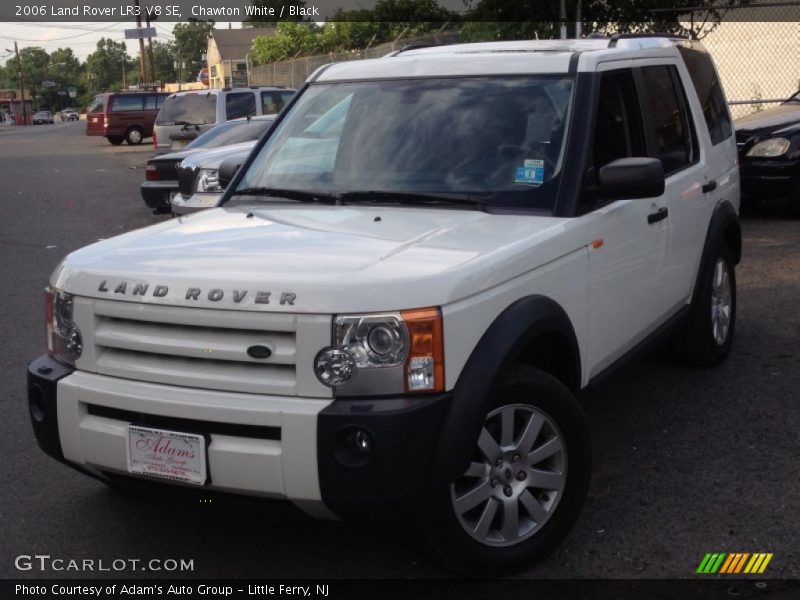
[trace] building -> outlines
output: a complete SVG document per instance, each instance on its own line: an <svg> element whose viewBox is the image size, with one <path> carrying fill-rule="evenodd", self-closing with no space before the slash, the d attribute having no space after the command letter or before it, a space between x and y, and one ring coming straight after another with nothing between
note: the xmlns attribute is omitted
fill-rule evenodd
<svg viewBox="0 0 800 600"><path fill-rule="evenodd" d="M4 113L5 117L13 116L15 123L22 123L22 114L23 108L19 99L20 93L19 89L8 90L3 88L0 92L0 113ZM25 89L25 114L27 118L27 122L30 123L33 112L33 108L29 89Z"/></svg>
<svg viewBox="0 0 800 600"><path fill-rule="evenodd" d="M275 28L212 29L208 44L207 61L211 88L221 88L248 85L249 56L254 38L261 36L271 36L275 34Z"/></svg>

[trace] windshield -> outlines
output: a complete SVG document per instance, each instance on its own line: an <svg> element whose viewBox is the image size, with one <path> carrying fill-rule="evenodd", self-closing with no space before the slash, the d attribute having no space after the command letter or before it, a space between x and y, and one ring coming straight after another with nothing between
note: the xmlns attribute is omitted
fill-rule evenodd
<svg viewBox="0 0 800 600"><path fill-rule="evenodd" d="M200 135L185 147L188 149L195 148L214 148L228 145L257 140L272 125L273 119L254 119L243 121L229 121L216 126Z"/></svg>
<svg viewBox="0 0 800 600"><path fill-rule="evenodd" d="M573 79L561 76L522 76L510 77L377 81L313 85L306 90L264 147L259 152L236 189L240 192L262 189L299 191L369 200L367 192L376 192L387 201L400 196L410 202L424 194L454 194L478 198L486 205L553 209L557 177L561 169L563 142L572 99Z"/></svg>
<svg viewBox="0 0 800 600"><path fill-rule="evenodd" d="M179 96L171 96L166 99L155 121L156 125L196 124L196 125L216 123L216 107L217 95L206 93L199 94L191 93Z"/></svg>

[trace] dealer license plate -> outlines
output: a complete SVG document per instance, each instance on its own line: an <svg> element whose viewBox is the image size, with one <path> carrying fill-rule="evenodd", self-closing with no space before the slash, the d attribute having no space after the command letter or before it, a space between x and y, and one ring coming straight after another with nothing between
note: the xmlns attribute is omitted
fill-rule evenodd
<svg viewBox="0 0 800 600"><path fill-rule="evenodd" d="M127 431L127 471L134 474L165 479L197 485L205 484L207 477L206 444L203 435L175 432L130 425Z"/></svg>

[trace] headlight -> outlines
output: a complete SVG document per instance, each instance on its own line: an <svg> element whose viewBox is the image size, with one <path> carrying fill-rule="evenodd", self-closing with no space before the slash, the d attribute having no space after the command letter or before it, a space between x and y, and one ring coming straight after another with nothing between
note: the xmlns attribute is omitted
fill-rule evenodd
<svg viewBox="0 0 800 600"><path fill-rule="evenodd" d="M45 291L45 313L48 351L54 358L71 365L81 356L83 349L83 339L80 331L73 321L74 297L70 294L48 288Z"/></svg>
<svg viewBox="0 0 800 600"><path fill-rule="evenodd" d="M346 395L398 394L410 392L435 392L444 390L443 332L441 312L437 307L393 313L339 316L334 319L333 344L319 353L315 361L315 372L320 382Z"/></svg>
<svg viewBox="0 0 800 600"><path fill-rule="evenodd" d="M783 155L789 148L790 144L790 140L779 137L777 138L771 138L760 142L754 145L746 154L747 156L760 157L775 157Z"/></svg>
<svg viewBox="0 0 800 600"><path fill-rule="evenodd" d="M196 191L203 193L213 193L220 192L224 189L220 183L217 169L200 169L198 173Z"/></svg>

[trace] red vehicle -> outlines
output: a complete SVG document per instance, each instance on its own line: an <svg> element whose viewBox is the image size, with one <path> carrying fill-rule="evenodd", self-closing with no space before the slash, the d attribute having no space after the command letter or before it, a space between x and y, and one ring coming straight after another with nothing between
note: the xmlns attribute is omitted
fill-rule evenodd
<svg viewBox="0 0 800 600"><path fill-rule="evenodd" d="M153 135L153 126L164 99L170 94L158 92L121 92L100 94L95 96L87 110L87 126L86 133L90 136L105 136L113 145L118 145L125 141L131 145L140 144L144 139Z"/></svg>

